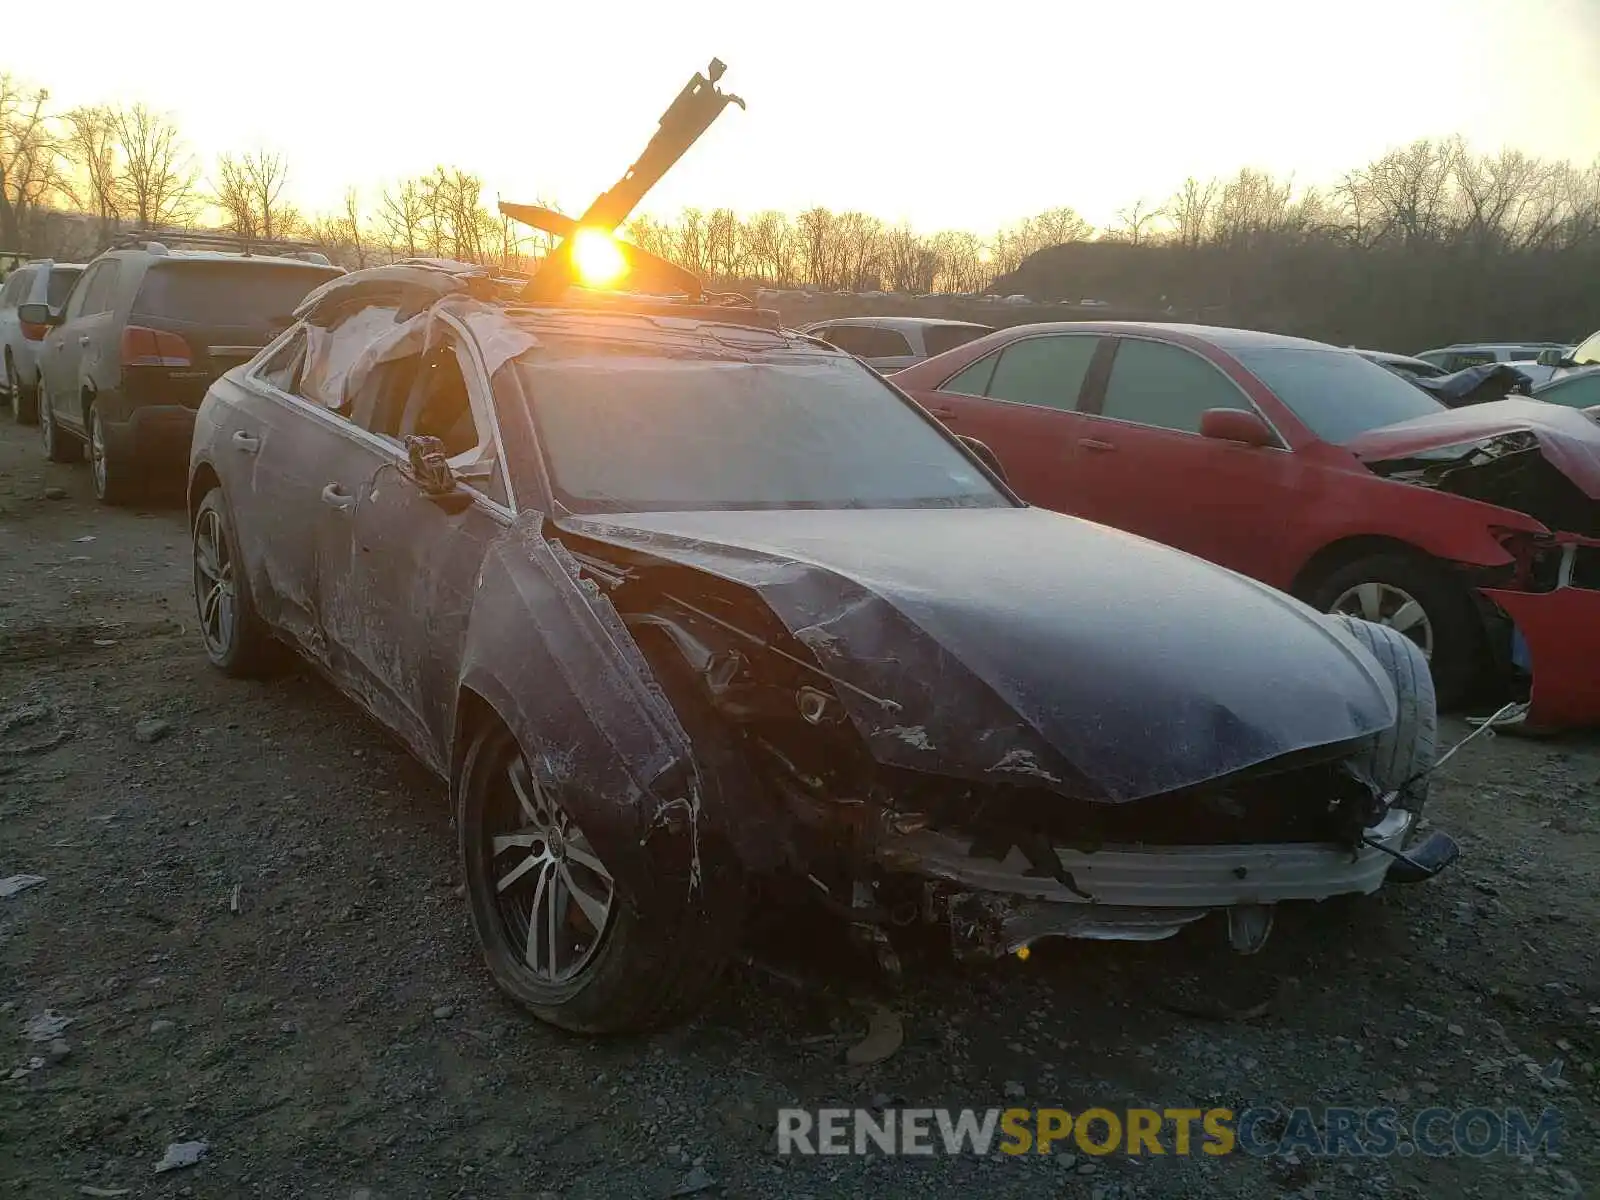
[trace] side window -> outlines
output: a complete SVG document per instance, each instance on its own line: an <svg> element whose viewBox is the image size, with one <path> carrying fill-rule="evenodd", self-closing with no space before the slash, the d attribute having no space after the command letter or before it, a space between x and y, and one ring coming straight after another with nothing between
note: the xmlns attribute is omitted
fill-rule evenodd
<svg viewBox="0 0 1600 1200"><path fill-rule="evenodd" d="M1080 390L1101 339L1092 335L1060 335L1028 338L1012 343L1002 351L986 393L992 398L1064 410L1076 409Z"/></svg>
<svg viewBox="0 0 1600 1200"><path fill-rule="evenodd" d="M1572 361L1578 365L1591 365L1600 364L1600 332L1597 332L1577 347L1572 356Z"/></svg>
<svg viewBox="0 0 1600 1200"><path fill-rule="evenodd" d="M262 364L257 373L262 380L281 391L292 394L298 391L306 355L306 335L303 327L283 344Z"/></svg>
<svg viewBox="0 0 1600 1200"><path fill-rule="evenodd" d="M987 395L988 388L1000 357L998 352L976 360L943 384L939 390L953 394L982 397Z"/></svg>
<svg viewBox="0 0 1600 1200"><path fill-rule="evenodd" d="M1551 386L1536 393L1537 398L1566 407L1581 408L1600 406L1600 370L1564 378Z"/></svg>
<svg viewBox="0 0 1600 1200"><path fill-rule="evenodd" d="M112 310L114 306L115 287L119 272L119 264L113 260L97 265L91 279L80 311L81 315L91 315Z"/></svg>
<svg viewBox="0 0 1600 1200"><path fill-rule="evenodd" d="M14 308L25 301L26 294L26 285L31 281L32 270L20 269L11 274L0 293L0 308Z"/></svg>
<svg viewBox="0 0 1600 1200"><path fill-rule="evenodd" d="M71 293L64 315L65 320L71 320L81 315L86 311L88 295L106 269L106 262L96 264L87 270Z"/></svg>
<svg viewBox="0 0 1600 1200"><path fill-rule="evenodd" d="M867 326L840 325L833 327L826 340L848 353L865 358L908 356L913 353L906 338L896 330Z"/></svg>
<svg viewBox="0 0 1600 1200"><path fill-rule="evenodd" d="M1250 410L1248 403L1235 384L1217 368L1190 350L1161 342L1120 339L1103 401L1102 415L1139 424L1198 434L1202 412L1215 408Z"/></svg>

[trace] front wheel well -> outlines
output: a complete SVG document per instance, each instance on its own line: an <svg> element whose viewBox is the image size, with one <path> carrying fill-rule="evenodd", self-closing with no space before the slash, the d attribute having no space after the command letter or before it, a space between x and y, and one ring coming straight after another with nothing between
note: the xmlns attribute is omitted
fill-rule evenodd
<svg viewBox="0 0 1600 1200"><path fill-rule="evenodd" d="M450 753L450 774L449 783L453 802L457 800L455 790L468 749L478 733L492 725L506 726L505 722L487 698L469 686L463 685L458 692Z"/></svg>
<svg viewBox="0 0 1600 1200"><path fill-rule="evenodd" d="M200 503L211 490L220 487L220 479L209 463L202 462L195 469L189 484L186 504L189 524L192 530Z"/></svg>
<svg viewBox="0 0 1600 1200"><path fill-rule="evenodd" d="M1289 589L1291 594L1303 600L1307 599L1318 583L1337 570L1361 559L1381 554L1396 554L1423 559L1436 564L1439 560L1412 544L1399 539L1381 535L1359 535L1341 539L1321 548L1305 563L1295 577Z"/></svg>

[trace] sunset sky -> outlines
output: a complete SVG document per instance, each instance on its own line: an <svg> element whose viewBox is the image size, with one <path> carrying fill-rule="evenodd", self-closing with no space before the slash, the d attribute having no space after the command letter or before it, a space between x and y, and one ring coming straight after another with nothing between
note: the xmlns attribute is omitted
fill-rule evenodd
<svg viewBox="0 0 1600 1200"><path fill-rule="evenodd" d="M166 0L142 19L123 3L83 0L69 6L10 3L0 34L0 67L48 86L57 105L135 98L175 114L204 165L219 151L265 145L288 153L293 197L305 209L336 206L347 183L374 197L381 183L447 162L482 174L489 194L581 207L633 159L676 89L715 54L730 64L724 86L746 97L749 112L729 111L645 205L660 214L686 206L858 208L929 231L953 226L981 230L1063 203L1103 225L1130 199L1163 200L1186 175L1217 176L1251 165L1321 183L1399 143L1458 132L1483 150L1513 145L1537 154L1588 161L1600 154L1600 0L1347 0L1337 5L1291 0L1146 0L1138 5L992 1L976 4L665 2L556 5L495 0L419 5L283 0L268 6Z"/></svg>

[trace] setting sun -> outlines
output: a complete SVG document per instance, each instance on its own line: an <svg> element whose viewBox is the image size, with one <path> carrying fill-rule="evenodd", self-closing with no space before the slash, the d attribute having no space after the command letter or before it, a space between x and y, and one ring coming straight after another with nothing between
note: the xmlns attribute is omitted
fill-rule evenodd
<svg viewBox="0 0 1600 1200"><path fill-rule="evenodd" d="M586 228L578 230L573 236L571 251L572 259L579 281L588 286L603 286L613 283L628 270L627 261L614 239L601 229Z"/></svg>

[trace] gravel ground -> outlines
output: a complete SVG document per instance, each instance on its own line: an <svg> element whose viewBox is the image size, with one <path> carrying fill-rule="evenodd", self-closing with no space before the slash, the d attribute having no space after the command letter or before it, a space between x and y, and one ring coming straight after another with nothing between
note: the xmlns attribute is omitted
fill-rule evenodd
<svg viewBox="0 0 1600 1200"><path fill-rule="evenodd" d="M864 968L829 927L794 917L768 928L699 1020L651 1038L589 1041L526 1020L493 990L470 942L443 788L330 689L305 674L258 685L228 681L207 667L193 625L181 510L107 511L92 503L85 468L44 464L32 430L0 424L0 878L30 872L46 882L0 902L0 1190L44 1196L474 1197L840 1196L1305 1197L1573 1196L1598 1176L1600 980L1596 956L1600 739L1479 739L1440 772L1430 813L1463 841L1463 861L1443 879L1354 904L1291 911L1261 956L1236 958L1210 922L1155 946L1051 943L1030 959L963 970L935 956L912 961L897 992ZM1560 1155L1380 1159L1032 1156L797 1159L774 1153L780 1106L1002 1106L1018 1103L1069 1107L1311 1105L1559 1108L1565 1125ZM865 1034L871 1003L885 1003L902 1019L904 1046L876 1066L848 1066L844 1052ZM156 1174L169 1143L206 1142L199 1165ZM36 1022L49 1014L70 1021L56 1035Z"/></svg>

